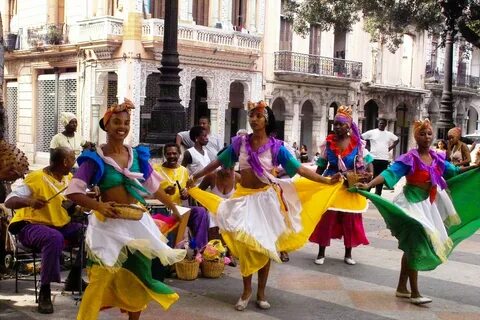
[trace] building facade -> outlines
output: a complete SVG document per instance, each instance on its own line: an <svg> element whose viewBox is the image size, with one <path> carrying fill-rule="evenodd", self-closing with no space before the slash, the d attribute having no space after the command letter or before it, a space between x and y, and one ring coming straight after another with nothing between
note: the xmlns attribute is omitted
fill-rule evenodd
<svg viewBox="0 0 480 320"><path fill-rule="evenodd" d="M181 74L180 97L186 113L188 126L194 125L200 116L210 116L213 131L226 142L240 129L248 127L246 104L248 100L266 100L275 113L278 129L277 135L288 143L306 144L312 156L332 128L333 118L338 106L345 104L353 106L355 119L363 131L376 127L378 117L387 118L389 129L402 138L394 153L404 152L414 144L410 124L416 119L429 117L435 122L438 118L443 75L443 52L437 37L413 31L404 35L403 44L392 54L385 45L371 42L361 20L348 32L322 31L316 26L311 26L309 35L302 37L294 32L292 23L283 12L284 0L179 0L179 21L178 38ZM51 136L62 130L59 120L60 113L67 110L76 113L79 119L79 130L85 139L98 143L105 141L105 136L98 126L98 122L106 107L126 97L132 100L137 107L133 113L129 144L142 143L149 131L149 123L160 119L151 119L150 112L158 97L159 69L163 44L165 0L36 0L0 0L6 41L4 98L8 124L8 138L26 152L32 162L43 163L48 159L48 149ZM479 129L480 96L479 92L480 52L459 41L455 46L454 73L455 122L468 134Z"/></svg>

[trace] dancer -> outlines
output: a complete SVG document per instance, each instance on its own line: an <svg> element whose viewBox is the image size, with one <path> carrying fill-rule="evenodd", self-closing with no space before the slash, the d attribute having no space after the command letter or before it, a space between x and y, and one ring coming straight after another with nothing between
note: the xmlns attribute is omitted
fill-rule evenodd
<svg viewBox="0 0 480 320"><path fill-rule="evenodd" d="M369 181L372 176L372 157L364 148L365 143L360 137L358 128L352 119L352 111L350 107L340 106L336 115L333 124L334 133L327 136L326 140L320 147L320 155L317 161L317 173L329 176L339 172L344 173L350 172L360 174L364 180ZM357 194L349 192L343 187L341 196L337 194L338 201L325 213L312 234L309 240L319 245L319 251L314 263L318 265L325 264L325 248L330 245L330 240L344 238L345 251L344 262L349 265L355 265L356 261L352 257L352 248L361 245L368 245L369 243L364 230L362 216L368 207L365 198Z"/></svg>
<svg viewBox="0 0 480 320"><path fill-rule="evenodd" d="M152 168L148 162L149 154L148 149L141 147L133 148L123 144L130 130L130 111L135 106L126 98L124 103L109 107L100 122L100 127L107 132L107 143L97 147L95 151L84 151L78 160L80 166L66 192L68 198L83 207L94 210L94 214L90 216L85 240L91 265L89 272L89 285L83 297L77 317L78 320L97 319L100 310L107 307L118 307L129 313L129 320L139 319L141 312L151 300L156 301L166 309L178 299L178 295L162 283L153 279L151 272L151 259L158 257L163 265L172 264L183 259L185 255L185 250L174 250L167 246L167 239L162 235L148 212L144 212L140 220L128 220L119 218L119 212L115 205L145 203L141 193L149 193L162 202L178 217L178 210L160 186L161 178ZM97 183L101 192L101 201L97 201L86 196L86 187Z"/></svg>
<svg viewBox="0 0 480 320"><path fill-rule="evenodd" d="M211 172L221 165L228 168L233 166L235 162L239 161L241 180L231 198L227 200L198 188L189 189L189 194L217 216L217 222L223 237L234 256L239 258L241 273L243 277L243 292L235 306L235 310L242 311L247 307L252 293L252 274L258 272L257 306L262 309L270 309L270 304L265 297L265 291L271 259L280 263L279 252L295 250L303 246L321 215L327 208L336 191L341 187L340 174L329 178L323 177L304 167L287 151L282 142L270 136L275 128L275 121L272 110L262 101L255 103L248 102L249 120L253 133L246 136L238 136L233 139L232 144L204 169L192 175L188 185L192 186L196 180ZM298 174L313 181L301 178L294 181L275 178L271 173L277 165L281 165L291 177Z"/></svg>
<svg viewBox="0 0 480 320"><path fill-rule="evenodd" d="M468 199L475 199L479 197L480 173L478 169L474 170L451 179L447 183L444 179L477 167L457 167L445 160L445 154L436 152L430 148L433 138L433 132L431 122L427 119L423 121L414 121L414 137L418 147L402 155L387 169L369 183L361 183L356 186L361 189L368 190L378 184L385 183L388 187L392 187L405 175L407 183L402 192L393 200L393 204L382 198L365 191L358 191L371 199L381 213L393 235L399 240L399 248L404 251L401 263L401 270L396 292L396 297L409 298L411 303L416 304L430 303L432 299L421 295L418 288L418 270L422 271L435 269L438 265L446 261L453 248L461 241L474 233L480 226L480 215L475 201L464 201ZM410 284L410 292L407 288L408 280Z"/></svg>

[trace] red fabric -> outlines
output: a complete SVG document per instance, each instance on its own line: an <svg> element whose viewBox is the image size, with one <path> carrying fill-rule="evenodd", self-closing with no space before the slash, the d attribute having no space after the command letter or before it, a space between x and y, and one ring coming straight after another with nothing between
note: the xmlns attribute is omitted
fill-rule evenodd
<svg viewBox="0 0 480 320"><path fill-rule="evenodd" d="M364 230L362 214L356 213L347 213L335 211L327 211L322 218L311 235L309 240L322 246L330 246L330 239L339 239L344 238L344 244L346 248L356 247L360 245L368 245L369 243Z"/></svg>
<svg viewBox="0 0 480 320"><path fill-rule="evenodd" d="M413 172L415 173L406 176L407 184L419 186L419 185L423 185L431 182L430 179L430 173L426 170L422 170L418 169ZM429 191L429 197L431 204L435 201L437 193L437 188L435 187L431 187Z"/></svg>
<svg viewBox="0 0 480 320"><path fill-rule="evenodd" d="M326 140L329 144L330 149L338 156L339 154L342 158L348 155L356 148L358 143L358 140L355 136L351 136L349 145L341 152L339 148L336 143L335 136L335 134L331 134L327 136Z"/></svg>

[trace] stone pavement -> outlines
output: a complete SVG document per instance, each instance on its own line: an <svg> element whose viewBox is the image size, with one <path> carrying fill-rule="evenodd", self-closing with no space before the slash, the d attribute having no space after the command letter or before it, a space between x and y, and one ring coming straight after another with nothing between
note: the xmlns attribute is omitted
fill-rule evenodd
<svg viewBox="0 0 480 320"><path fill-rule="evenodd" d="M404 299L395 298L394 294L398 276L401 252L377 211L372 207L364 216L364 222L371 245L354 249L353 255L357 262L356 266L348 266L343 261L343 246L341 241L333 241L332 246L327 249L327 258L324 266L317 266L312 262L317 252L317 245L309 244L291 255L290 262L283 264L273 264L268 284L267 295L273 309L265 311L256 308L253 300L244 312L237 312L232 308L241 293L242 281L237 268L226 267L224 275L219 279L198 279L194 281L182 281L174 279L166 280L180 295L180 300L167 312L152 303L140 319L195 319L199 320L230 319L266 320L271 319L299 320L308 319L353 319L357 320L392 319L453 320L480 319L480 234L476 234L458 246L448 262L433 271L421 273L419 282L422 294L433 298L433 303L421 307L412 305ZM41 315L37 313L32 290L28 284L23 283L19 294L14 293L13 280L2 280L0 284L0 320L22 319L74 319L78 307L70 294L62 294L60 285L56 287L54 301L55 311L54 315ZM102 311L100 319L127 319L117 310ZM384 197L391 198L395 193L386 190Z"/></svg>

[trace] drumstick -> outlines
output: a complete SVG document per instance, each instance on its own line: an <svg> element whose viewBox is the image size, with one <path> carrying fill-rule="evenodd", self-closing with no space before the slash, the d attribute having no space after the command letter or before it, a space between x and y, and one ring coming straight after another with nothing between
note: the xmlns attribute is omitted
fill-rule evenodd
<svg viewBox="0 0 480 320"><path fill-rule="evenodd" d="M181 192L182 189L178 180L176 180L176 183L178 187L180 192Z"/></svg>
<svg viewBox="0 0 480 320"><path fill-rule="evenodd" d="M48 202L54 198L67 189L67 186L65 187L52 196L48 199L47 198L47 202Z"/></svg>

